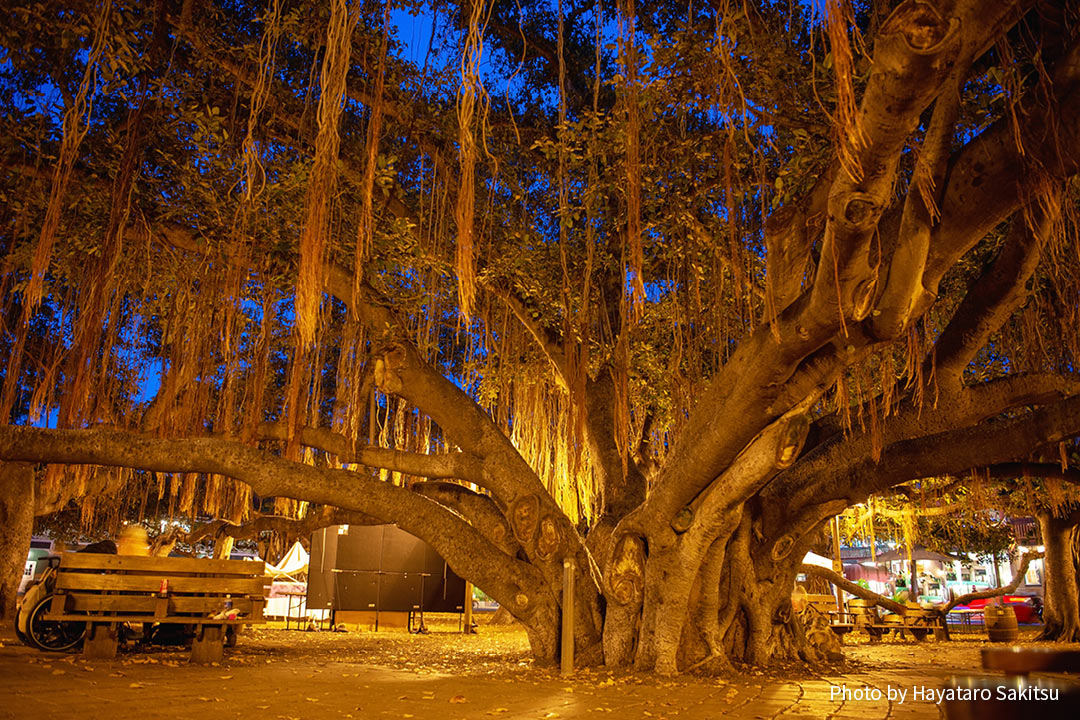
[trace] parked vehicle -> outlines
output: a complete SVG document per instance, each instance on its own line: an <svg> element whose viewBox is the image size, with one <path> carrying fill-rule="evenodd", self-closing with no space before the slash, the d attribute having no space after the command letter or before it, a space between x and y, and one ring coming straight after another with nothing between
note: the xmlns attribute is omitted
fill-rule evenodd
<svg viewBox="0 0 1080 720"><path fill-rule="evenodd" d="M64 651L80 649L86 633L86 624L81 622L61 622L44 619L51 608L58 558L52 557L39 580L27 588L15 620L16 634L21 642L37 649L49 651Z"/></svg>
<svg viewBox="0 0 1080 720"><path fill-rule="evenodd" d="M1042 611L1042 600L1039 596L1017 595L1004 595L1000 600L1005 604L1011 606L1014 610L1018 623L1036 624L1041 623ZM957 610L963 607L979 610L998 602L998 598L973 600L965 606L958 606Z"/></svg>

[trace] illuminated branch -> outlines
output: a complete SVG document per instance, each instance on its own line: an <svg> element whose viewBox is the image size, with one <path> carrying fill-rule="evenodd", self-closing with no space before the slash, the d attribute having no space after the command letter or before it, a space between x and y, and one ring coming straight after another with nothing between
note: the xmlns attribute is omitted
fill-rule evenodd
<svg viewBox="0 0 1080 720"><path fill-rule="evenodd" d="M868 458L838 473L837 484L856 480L856 476L873 477L868 484L874 492L898 483L923 477L963 473L966 469L982 467L1023 457L1041 447L1080 433L1080 396L1075 396L1018 417L896 442L884 448L880 462L873 471L869 466L872 461ZM868 487L860 482L859 487Z"/></svg>
<svg viewBox="0 0 1080 720"><path fill-rule="evenodd" d="M977 242L1020 208L1024 200L1021 190L1025 170L1031 159L1038 160L1045 171L1060 179L1075 175L1080 165L1080 41L1070 48L1068 57L1060 63L1049 96L1055 99L1056 105L1047 106L1044 95L1034 92L1022 100L1017 111L1026 118L1020 130L1026 157L1018 150L1013 124L1008 117L1001 118L956 153L950 163L941 203L941 218L933 233L924 278L924 286L935 297L944 274Z"/></svg>
<svg viewBox="0 0 1080 720"><path fill-rule="evenodd" d="M888 274L883 293L877 304L877 314L868 319L874 336L886 338L898 337L911 319L920 301L924 301L923 273L929 249L932 227L938 213L938 204L960 108L961 78L966 66L955 70L936 101L931 122L916 161L912 182L904 203L898 235L900 242L888 265Z"/></svg>
<svg viewBox="0 0 1080 720"><path fill-rule="evenodd" d="M892 202L899 158L924 109L935 99L953 64L967 60L1005 25L1013 4L986 1L958 7L959 18L944 17L926 3L904 2L892 13L875 42L874 65L858 114L864 138L852 156L862 171L859 179L839 170L828 192L826 229L817 273L811 289L779 314L771 327L760 327L741 345L697 403L645 502L643 516L656 518L650 532L664 533L665 520L673 517L706 487L762 429L790 410L807 410L819 395L799 397L782 392L804 361L833 340L842 347L850 345L844 332L869 316L876 291L876 271L870 264L870 251L884 208ZM956 35L958 23L966 26L961 38ZM733 419L727 423L713 422L718 417ZM845 357L840 368L852 360Z"/></svg>
<svg viewBox="0 0 1080 720"><path fill-rule="evenodd" d="M870 601L892 612L902 615L906 615L908 609L903 604L849 581L841 575L830 569L816 565L802 564L798 566L798 572L824 579L843 590L862 599Z"/></svg>
<svg viewBox="0 0 1080 720"><path fill-rule="evenodd" d="M186 533L180 532L172 534L167 540L192 544L207 538L212 539L227 537L238 539L249 539L256 538L265 532L272 532L282 537L306 537L323 528L338 525L354 525L358 526L384 524L386 521L362 513L331 507L324 507L316 512L311 512L299 519L281 516L261 515L246 523L238 524L221 519L196 525L191 531Z"/></svg>
<svg viewBox="0 0 1080 720"><path fill-rule="evenodd" d="M514 539L511 529L503 513L491 497L477 493L461 485L440 482L414 483L410 489L458 512L506 554L515 556L521 547Z"/></svg>
<svg viewBox="0 0 1080 720"><path fill-rule="evenodd" d="M355 463L427 478L454 478L476 482L483 481L479 460L464 453L432 454L416 453L371 446L357 440L351 441L343 435L323 428L304 427L299 430L299 439L302 444L336 455L342 463ZM286 423L261 423L256 430L260 439L285 441L289 440L289 429Z"/></svg>
<svg viewBox="0 0 1080 720"><path fill-rule="evenodd" d="M566 358L562 348L558 344L552 334L533 317L520 299L509 291L487 285L487 289L507 305L533 338L552 366L557 382L566 391L569 387Z"/></svg>
<svg viewBox="0 0 1080 720"><path fill-rule="evenodd" d="M1015 592L1027 572L1028 567L1033 560L1044 558L1044 552L1024 552L1020 566L1009 584L1000 587L962 595L951 600L940 612L945 615L956 606L965 605L974 600L998 597Z"/></svg>
<svg viewBox="0 0 1080 720"><path fill-rule="evenodd" d="M1060 191L1035 200L1031 212L1031 227L1023 211L1013 216L1011 231L997 258L967 293L938 339L931 357L927 359L924 374L928 377L933 372L939 384L953 389L961 383L964 370L975 355L1023 302L1027 296L1026 284L1036 269L1042 249L1046 244L1060 206Z"/></svg>
<svg viewBox="0 0 1080 720"><path fill-rule="evenodd" d="M292 497L363 513L393 524L427 541L458 574L469 578L502 603L511 603L524 618L537 606L533 603L544 584L538 570L499 551L466 521L432 501L406 489L348 471L317 468L286 460L267 452L232 441L215 438L161 439L115 430L62 430L0 425L0 459L13 461L108 465L163 472L194 472L218 474L248 483L257 494L269 497Z"/></svg>

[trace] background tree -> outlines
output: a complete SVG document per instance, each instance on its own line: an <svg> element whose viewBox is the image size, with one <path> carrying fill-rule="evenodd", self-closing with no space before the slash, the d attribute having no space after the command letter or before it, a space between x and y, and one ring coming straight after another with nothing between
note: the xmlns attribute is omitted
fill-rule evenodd
<svg viewBox="0 0 1080 720"><path fill-rule="evenodd" d="M899 483L1017 460L1074 438L1080 426L1076 378L1076 187L1080 61L1075 9L1046 1L824 2L822 15L792 2L698 3L658 8L588 2L332 3L327 7L160 0L153 4L14 3L5 8L3 98L4 375L0 459L37 464L34 487L88 497L90 466L115 466L131 492L169 498L177 513L205 512L243 523L258 498L274 497L276 512L300 516L305 501L368 514L421 537L524 624L538 660L556 658L564 560L578 567L575 638L579 659L669 673L808 654L789 608L797 564L829 516ZM395 34L434 25L424 56L407 53Z"/></svg>

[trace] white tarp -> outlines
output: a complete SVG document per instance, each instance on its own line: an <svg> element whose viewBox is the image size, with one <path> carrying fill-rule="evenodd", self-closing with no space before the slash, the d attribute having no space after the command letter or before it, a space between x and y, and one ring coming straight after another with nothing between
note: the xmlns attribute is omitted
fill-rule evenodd
<svg viewBox="0 0 1080 720"><path fill-rule="evenodd" d="M828 569L832 569L832 561L825 557L812 552L807 552L803 559L803 564L814 565L820 566Z"/></svg>
<svg viewBox="0 0 1080 720"><path fill-rule="evenodd" d="M309 553L304 550L301 544L298 540L276 566L268 562L265 566L265 574L274 577L294 577L308 572L309 564Z"/></svg>

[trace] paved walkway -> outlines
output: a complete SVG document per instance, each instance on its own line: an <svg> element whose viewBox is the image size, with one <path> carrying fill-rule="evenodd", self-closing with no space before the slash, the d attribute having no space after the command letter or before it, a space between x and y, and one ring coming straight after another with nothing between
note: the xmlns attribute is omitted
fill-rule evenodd
<svg viewBox="0 0 1080 720"><path fill-rule="evenodd" d="M489 718L596 718L684 720L802 718L846 720L944 718L942 706L913 694L942 688L949 675L971 670L980 643L965 643L850 647L844 672L799 680L756 673L728 681L693 678L664 679L603 671L582 671L569 680L528 665L502 650L488 662L474 662L465 649L457 662L461 670L423 659L442 644L467 645L470 641L459 635L444 638L344 636L263 631L229 653L223 666L190 666L181 652L129 653L113 661L85 661L82 656L39 653L5 639L0 651L0 718L146 720L161 718L414 718L419 720Z"/></svg>

